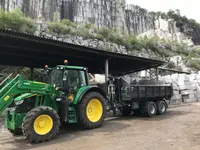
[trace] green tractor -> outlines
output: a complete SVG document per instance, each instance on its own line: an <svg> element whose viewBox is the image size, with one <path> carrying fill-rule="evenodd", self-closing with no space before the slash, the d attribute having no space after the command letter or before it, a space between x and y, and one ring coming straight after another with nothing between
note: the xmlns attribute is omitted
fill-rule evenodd
<svg viewBox="0 0 200 150"><path fill-rule="evenodd" d="M6 119L5 121L6 127L11 133L15 135L24 133L23 134L30 143L34 143L43 142L51 139L55 137L59 130L61 124L66 125L64 124L79 123L83 127L87 129L91 129L96 128L102 125L104 121L105 117L106 107L106 95L104 91L97 86L89 85L89 79L88 75L87 68L76 66L68 66L66 60L64 65L58 65L53 68L45 67L44 72L42 77L44 82L39 82L26 80L22 78L19 74L14 77L10 76L5 79L0 85L0 115L6 109Z"/></svg>

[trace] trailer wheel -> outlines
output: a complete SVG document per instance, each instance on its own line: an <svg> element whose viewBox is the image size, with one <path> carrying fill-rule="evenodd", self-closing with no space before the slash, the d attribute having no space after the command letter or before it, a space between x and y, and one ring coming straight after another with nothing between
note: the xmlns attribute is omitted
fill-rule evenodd
<svg viewBox="0 0 200 150"><path fill-rule="evenodd" d="M26 114L26 115L23 121L22 128L23 133L27 141L31 143L36 143L43 142L49 140L50 140L55 137L59 130L60 124L60 120L59 116L55 110L50 107L44 106L40 106L35 108L34 108Z"/></svg>
<svg viewBox="0 0 200 150"><path fill-rule="evenodd" d="M153 117L156 116L157 112L157 107L155 103L151 101L152 102L147 102L146 105L146 112L149 117Z"/></svg>
<svg viewBox="0 0 200 150"><path fill-rule="evenodd" d="M120 109L120 113L124 116L129 116L132 110L130 110L132 109L127 107L123 107L121 108Z"/></svg>
<svg viewBox="0 0 200 150"><path fill-rule="evenodd" d="M166 103L163 101L157 101L156 103L158 110L157 114L158 113L160 115L162 115L166 113L167 107Z"/></svg>
<svg viewBox="0 0 200 150"><path fill-rule="evenodd" d="M141 109L138 109L133 111L135 116L137 116L141 115Z"/></svg>
<svg viewBox="0 0 200 150"><path fill-rule="evenodd" d="M99 93L95 92L90 92L86 94L78 105L78 114L79 122L83 128L87 129L91 129L99 127L103 124L105 117L106 113L105 115L106 110L105 105L105 100L103 96Z"/></svg>

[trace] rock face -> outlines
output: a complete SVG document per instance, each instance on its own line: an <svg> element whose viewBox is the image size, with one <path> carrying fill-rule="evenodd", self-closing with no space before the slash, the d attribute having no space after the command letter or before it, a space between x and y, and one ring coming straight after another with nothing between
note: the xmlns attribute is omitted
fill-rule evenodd
<svg viewBox="0 0 200 150"><path fill-rule="evenodd" d="M16 8L20 8L24 13L25 15L35 19L38 18L48 20L53 20L54 18L54 16L55 12L57 15L57 19L59 19L61 10L60 11L61 5L61 0L1 0L0 2L0 6L2 10L8 11Z"/></svg>
<svg viewBox="0 0 200 150"><path fill-rule="evenodd" d="M146 10L134 5L127 5L124 0L78 0L80 1L74 0L0 0L0 7L7 11L11 10L15 8L19 8L23 11L25 15L35 19L54 20L60 20L65 18L77 23L88 22L94 24L99 28L104 26L109 27L127 33L132 34L136 34L136 35L144 33L148 35L153 35L155 34L159 36L171 38L181 40L183 35L178 35L179 33L176 28L176 24L173 20L165 21L159 18L156 18L150 13Z"/></svg>
<svg viewBox="0 0 200 150"><path fill-rule="evenodd" d="M154 21L154 29L150 29L145 32L141 32L143 33L139 34L139 36L148 36L146 37L159 36L157 37L173 40L180 41L185 43L189 46L190 46L194 45L193 41L189 38L185 36L181 31L180 33L180 29L176 27L176 22L171 19L165 20L160 17L158 19Z"/></svg>

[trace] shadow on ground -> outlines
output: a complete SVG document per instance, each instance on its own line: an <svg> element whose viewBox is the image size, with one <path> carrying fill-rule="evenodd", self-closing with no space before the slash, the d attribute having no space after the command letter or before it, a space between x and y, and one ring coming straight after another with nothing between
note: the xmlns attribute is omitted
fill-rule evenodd
<svg viewBox="0 0 200 150"><path fill-rule="evenodd" d="M159 115L153 118L150 118L143 115L141 115L126 117L119 116L115 117L107 118L103 126L100 128L95 129L91 130L83 130L78 124L74 124L68 125L61 127L60 131L56 138L50 141L42 143L36 144L28 144L24 141L23 137L15 137L13 141L13 139L1 139L0 141L0 145L7 145L5 144L12 145L12 146L11 150L26 150L36 148L41 148L44 146L56 144L60 145L59 144L59 143L68 142L75 139L82 138L80 137L94 136L94 133L100 132L104 134L109 134L113 132L117 132L124 129L129 127L130 125L123 122L126 121L141 120L150 122L153 121L157 121L165 119L169 119L175 117L185 115L191 113L191 112L184 111L180 111L172 109L168 111L165 115L159 116Z"/></svg>
<svg viewBox="0 0 200 150"><path fill-rule="evenodd" d="M195 113L193 112L183 111L173 110L169 110L165 113L167 114L162 115L158 115L152 118L149 117L144 114L140 114L134 115L129 117L129 116L124 117L124 116L117 117L112 119L107 120L109 121L116 120L122 121L135 120L140 120L152 122L150 121L156 121L168 119L173 118L179 116L185 115L191 113Z"/></svg>
<svg viewBox="0 0 200 150"><path fill-rule="evenodd" d="M35 148L41 148L44 146L56 144L60 145L59 144L59 143L68 142L75 139L82 138L80 137L94 136L94 133L101 132L107 134L114 132L119 132L117 131L122 130L130 126L119 122L105 121L104 125L101 127L96 129L90 130L85 130L80 127L81 126L77 124L73 124L60 127L60 131L58 135L52 140L47 142L36 144L32 144L26 143L26 142L23 136L21 136L15 137L11 139L5 138L7 139L1 139L0 141L0 145L12 145L13 148L10 148L10 150L27 150ZM6 134L8 134L7 131Z"/></svg>

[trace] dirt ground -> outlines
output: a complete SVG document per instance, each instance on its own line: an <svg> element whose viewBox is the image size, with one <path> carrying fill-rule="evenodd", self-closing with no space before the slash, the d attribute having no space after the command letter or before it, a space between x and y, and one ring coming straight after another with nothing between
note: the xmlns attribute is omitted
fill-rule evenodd
<svg viewBox="0 0 200 150"><path fill-rule="evenodd" d="M71 126L61 129L59 134L54 140L47 142L39 144L35 144L31 145L24 142L23 137L17 137L13 138L11 134L6 130L4 128L1 120L0 137L0 150L134 150L178 150L200 150L200 103L194 103L192 104L186 104L181 106L175 107L171 107L166 115L162 116L157 116L154 118L148 118L140 116L138 117L127 117L111 118L105 122L104 126L100 128L93 130L82 130L77 126Z"/></svg>

